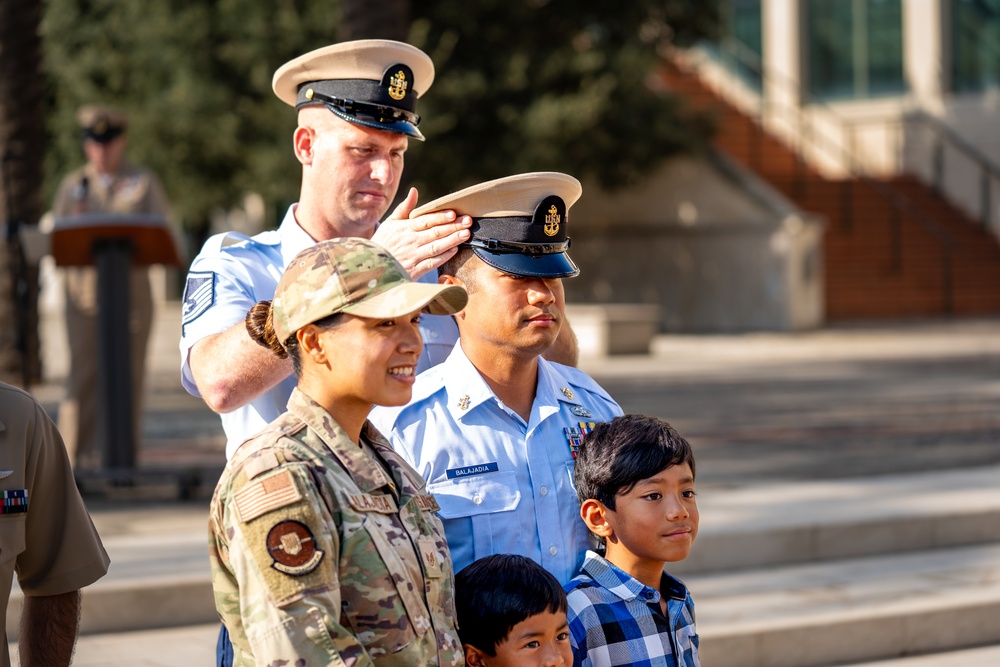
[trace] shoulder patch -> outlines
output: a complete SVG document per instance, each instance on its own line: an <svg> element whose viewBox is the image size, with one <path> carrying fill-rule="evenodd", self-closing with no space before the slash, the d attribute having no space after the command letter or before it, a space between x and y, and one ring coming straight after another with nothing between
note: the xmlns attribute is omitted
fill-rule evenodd
<svg viewBox="0 0 1000 667"><path fill-rule="evenodd" d="M216 272L209 271L207 272L190 272L188 275L183 296L182 317L182 336L183 334L183 327L192 322L207 311L215 302L215 292Z"/></svg>
<svg viewBox="0 0 1000 667"><path fill-rule="evenodd" d="M311 530L304 523L294 520L283 520L273 526L269 531L266 538L267 550L273 560L271 567L278 571L291 576L303 576L312 572L320 564L325 552L317 547L315 538Z"/></svg>
<svg viewBox="0 0 1000 667"><path fill-rule="evenodd" d="M246 523L269 512L289 505L301 499L302 495L296 484L292 474L288 469L276 474L245 486L233 496L235 510L241 522Z"/></svg>

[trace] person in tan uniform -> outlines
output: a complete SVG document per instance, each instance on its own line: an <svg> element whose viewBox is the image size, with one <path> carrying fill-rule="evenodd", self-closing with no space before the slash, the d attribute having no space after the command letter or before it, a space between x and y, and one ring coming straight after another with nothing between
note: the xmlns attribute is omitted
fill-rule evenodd
<svg viewBox="0 0 1000 667"><path fill-rule="evenodd" d="M18 648L21 666L64 667L69 664L78 633L80 606L80 589L99 579L107 572L109 560L77 489L61 436L36 399L19 389L0 382L0 599L7 608L15 571L23 595ZM0 655L0 667L9 667L10 661L6 633Z"/></svg>
<svg viewBox="0 0 1000 667"><path fill-rule="evenodd" d="M273 300L260 302L247 314L246 325L250 337L280 357L290 358L298 382L287 403L287 411L236 450L219 481L211 504L209 549L216 606L233 642L235 665L351 665L355 667L460 666L465 661L455 622L453 568L435 498L426 492L423 481L366 419L373 404L402 405L408 401L423 343L418 326L421 313L452 314L465 307L467 296L463 287L414 282L387 250L364 238L343 238L320 242L294 256L279 282Z"/></svg>
<svg viewBox="0 0 1000 667"><path fill-rule="evenodd" d="M168 201L158 177L149 169L125 161L128 119L120 110L108 106L88 105L78 110L77 119L82 130L86 164L64 177L57 192L52 211L55 218L95 213L168 215ZM94 469L99 464L101 448L98 444L98 364L97 271L95 267L66 267L65 272L65 316L70 354L70 364L66 395L59 411L59 427L64 437L70 460L76 469ZM130 279L130 351L132 375L134 442L138 442L145 359L152 318L152 299L147 267L134 267Z"/></svg>

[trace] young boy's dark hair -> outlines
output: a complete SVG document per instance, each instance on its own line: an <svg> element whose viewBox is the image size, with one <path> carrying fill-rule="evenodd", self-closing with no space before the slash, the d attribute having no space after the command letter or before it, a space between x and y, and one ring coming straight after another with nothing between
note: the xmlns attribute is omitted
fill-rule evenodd
<svg viewBox="0 0 1000 667"><path fill-rule="evenodd" d="M575 462L574 482L581 502L591 498L599 501L612 510L616 509L615 498L618 493L628 493L639 481L650 478L670 466L688 464L693 476L695 472L694 456L689 443L668 423L657 418L638 414L627 414L615 418L609 422L597 424L585 438Z"/></svg>
<svg viewBox="0 0 1000 667"><path fill-rule="evenodd" d="M567 610L566 594L554 576L534 561L524 556L511 554L496 554L479 559L461 570L456 576L455 595L460 638L463 644L469 644L491 656L496 656L496 647L506 639L514 626L532 616L545 612L565 614Z"/></svg>

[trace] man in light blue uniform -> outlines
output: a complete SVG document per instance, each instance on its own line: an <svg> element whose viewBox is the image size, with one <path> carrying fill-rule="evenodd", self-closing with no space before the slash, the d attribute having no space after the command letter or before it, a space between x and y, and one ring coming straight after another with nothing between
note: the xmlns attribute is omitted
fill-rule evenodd
<svg viewBox="0 0 1000 667"><path fill-rule="evenodd" d="M434 78L434 65L425 53L407 44L385 40L361 40L324 47L290 61L277 70L272 83L276 96L298 110L298 124L293 137L293 150L303 169L300 201L289 208L279 229L248 237L234 233L217 235L209 239L191 265L184 296L181 349L183 385L192 395L201 396L212 409L221 414L227 438L227 455L283 412L295 382L290 364L252 342L243 325L248 311L257 301L271 299L285 266L297 253L320 240L348 236L370 238L389 250L413 277L436 281L434 269L454 254L457 244L468 239L471 221L444 210L428 215L411 215L418 195L413 189L388 220L378 225L397 192L409 136L422 141L415 110L416 98L427 92ZM426 348L418 370L444 359L458 337L450 317L427 316L421 326Z"/></svg>
<svg viewBox="0 0 1000 667"><path fill-rule="evenodd" d="M561 279L580 273L568 255L567 210L582 194L579 181L562 173L530 173L487 182L436 200L414 211L419 214L448 209L473 218L472 239L439 270L439 282L464 285L470 294L467 308L456 316L461 339L446 361L417 377L411 402L403 408L376 408L369 418L427 481L427 489L438 501L456 571L477 559L494 553L517 553L537 561L565 585L578 571L592 539L579 514L580 506L572 484L575 450L590 427L623 413L613 399L587 375L574 368L547 361L539 356L554 344L564 324L564 295Z"/></svg>

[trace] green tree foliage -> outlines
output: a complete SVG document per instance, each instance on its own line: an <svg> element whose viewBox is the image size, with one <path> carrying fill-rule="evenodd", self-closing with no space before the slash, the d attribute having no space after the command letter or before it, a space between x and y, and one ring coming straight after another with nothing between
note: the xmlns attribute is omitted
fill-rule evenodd
<svg viewBox="0 0 1000 667"><path fill-rule="evenodd" d="M399 9L411 13L410 41L430 52L437 68L437 82L420 104L426 145L411 141L406 178L422 187L422 201L473 182L523 171L557 169L579 176L596 175L608 186L637 182L657 161L696 142L690 123L679 122L677 102L647 85L662 46L712 33L717 23L713 3L700 0L631 0L617 4L601 0L430 0L410 3L398 0ZM49 196L62 173L83 161L72 114L80 104L97 101L119 104L133 115L129 157L157 170L186 226L201 230L212 208L232 204L246 191L260 192L276 208L297 198L300 171L290 148L295 115L270 93L271 75L282 62L346 34L337 14L342 4L365 7L356 0L141 0L48 0L44 29L48 73L51 142L46 167ZM380 11L393 4L381 0Z"/></svg>
<svg viewBox="0 0 1000 667"><path fill-rule="evenodd" d="M580 177L596 176L605 187L625 186L640 181L653 165L673 153L697 146L707 129L701 118L685 117L677 99L656 89L653 72L665 48L671 44L686 44L716 32L719 20L715 3L702 0L632 0L614 3L600 0L437 0L414 3L410 40L431 54L439 74L430 93L419 103L427 145L410 145L409 175L433 197L476 181L527 171L560 170Z"/></svg>
<svg viewBox="0 0 1000 667"><path fill-rule="evenodd" d="M52 140L46 168L50 196L63 172L83 162L74 115L80 104L97 101L117 104L131 113L129 158L150 166L160 174L177 213L187 226L201 232L213 207L230 205L250 190L279 205L297 199L300 171L290 148L296 116L270 92L273 70L292 57L330 43L338 25L337 3L326 0L285 0L277 3L254 0L49 0L43 25L50 85L50 130Z"/></svg>

